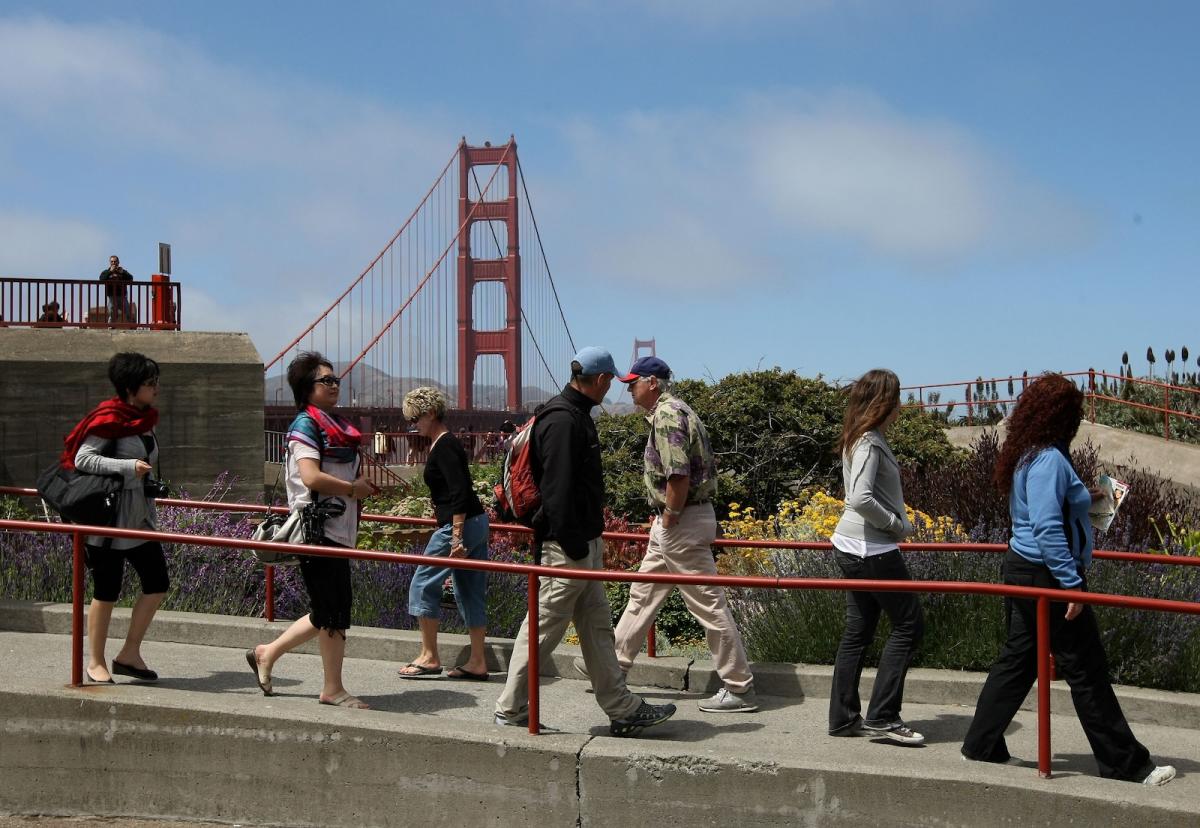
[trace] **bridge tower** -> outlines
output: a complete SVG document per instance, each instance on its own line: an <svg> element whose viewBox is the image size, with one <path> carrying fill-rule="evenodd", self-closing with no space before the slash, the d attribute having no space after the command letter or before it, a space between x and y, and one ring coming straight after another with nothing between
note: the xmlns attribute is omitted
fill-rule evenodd
<svg viewBox="0 0 1200 828"><path fill-rule="evenodd" d="M644 356L656 356L656 345L654 337L646 340L635 338L633 342L633 349L630 362L630 366L640 358ZM624 391L628 392L628 385Z"/></svg>
<svg viewBox="0 0 1200 828"><path fill-rule="evenodd" d="M512 137L504 146L469 147L464 138L460 145L459 162L459 232L457 266L458 292L458 408L473 409L473 384L477 360L480 355L496 354L502 357L505 367L507 408L511 411L519 410L522 402L521 389L521 273L518 230L518 170L516 141ZM481 331L475 328L473 301L475 284L488 281L502 282L507 296L505 325L502 329ZM473 224L480 222L503 222L507 230L507 252L501 259L474 258L471 241ZM507 193L503 199L486 200L472 201L469 195L474 166L492 166L503 165L507 174Z"/></svg>

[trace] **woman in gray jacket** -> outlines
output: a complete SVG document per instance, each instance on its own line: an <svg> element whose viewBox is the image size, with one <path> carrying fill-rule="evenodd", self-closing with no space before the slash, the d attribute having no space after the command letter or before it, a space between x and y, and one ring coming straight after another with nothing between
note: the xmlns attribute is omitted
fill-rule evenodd
<svg viewBox="0 0 1200 828"><path fill-rule="evenodd" d="M154 430L159 415L154 405L158 395L159 365L138 352L115 354L109 362L108 373L117 395L94 408L67 437L60 465L88 474L109 475L122 480L115 524L117 528L156 531L157 519L153 498L163 493L150 475L159 455ZM93 599L87 614L89 657L86 677L92 682L113 683L112 673L144 681L155 681L159 676L145 664L140 648L145 633L170 585L163 548L157 541L89 536L86 540L86 563L93 577ZM104 654L112 610L119 596L126 561L137 571L143 591L133 606L127 635L109 670Z"/></svg>
<svg viewBox="0 0 1200 828"><path fill-rule="evenodd" d="M846 507L832 537L836 561L846 578L877 580L911 580L897 543L915 531L905 512L899 466L883 434L898 417L900 409L899 380L893 372L879 368L864 374L850 389L842 434L837 445L842 460ZM830 697L829 734L837 736L874 735L907 744L921 744L925 738L907 726L900 717L905 675L923 635L924 619L916 593L872 591L847 591L846 627L837 652ZM865 721L860 714L859 684L866 652L874 637L881 611L887 613L893 628L881 656Z"/></svg>

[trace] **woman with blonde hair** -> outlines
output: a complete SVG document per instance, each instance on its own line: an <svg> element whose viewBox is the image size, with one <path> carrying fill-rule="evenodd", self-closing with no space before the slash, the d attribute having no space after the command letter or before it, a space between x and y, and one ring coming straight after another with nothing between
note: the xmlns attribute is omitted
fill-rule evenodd
<svg viewBox="0 0 1200 828"><path fill-rule="evenodd" d="M912 580L897 544L915 530L906 515L898 464L883 434L900 415L899 379L890 369L870 370L850 387L843 428L837 447L842 460L846 507L832 537L835 558L846 578L868 580ZM877 591L846 591L846 626L837 654L830 697L829 734L837 736L874 735L905 744L922 744L925 737L908 727L900 717L906 674L923 636L924 618L916 593ZM866 718L860 715L859 684L867 650L873 639L881 612L887 613L893 627L881 655Z"/></svg>
<svg viewBox="0 0 1200 828"><path fill-rule="evenodd" d="M431 444L422 478L428 486L439 527L426 546L425 556L487 560L489 520L474 490L465 449L445 425L446 399L437 388L420 386L406 394L403 403L403 414ZM489 678L485 655L486 606L486 575L483 571L447 567L430 564L417 567L409 590L409 612L418 618L422 641L421 653L398 672L401 678L414 679L439 677L443 671L437 644L443 581L449 576L452 580L455 599L470 636L471 647L468 661L450 670L448 678L485 681Z"/></svg>

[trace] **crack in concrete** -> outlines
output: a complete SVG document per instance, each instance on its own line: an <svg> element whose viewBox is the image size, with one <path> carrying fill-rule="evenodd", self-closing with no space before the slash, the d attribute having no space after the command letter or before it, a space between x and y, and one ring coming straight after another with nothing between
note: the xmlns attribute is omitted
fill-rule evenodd
<svg viewBox="0 0 1200 828"><path fill-rule="evenodd" d="M576 763L575 768L576 776L575 780L577 812L576 821L576 828L582 828L582 792L581 788L582 762L582 754L591 741L595 739L595 736L589 736L586 741L582 744L576 755Z"/></svg>
<svg viewBox="0 0 1200 828"><path fill-rule="evenodd" d="M692 666L695 662L695 658L693 655L685 666L683 673L682 691L686 692L689 691L690 683L690 671Z"/></svg>

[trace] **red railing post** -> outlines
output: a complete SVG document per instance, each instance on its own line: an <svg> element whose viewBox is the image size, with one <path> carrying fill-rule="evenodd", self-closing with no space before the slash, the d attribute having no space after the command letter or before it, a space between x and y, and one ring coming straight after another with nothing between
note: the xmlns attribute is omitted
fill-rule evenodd
<svg viewBox="0 0 1200 828"><path fill-rule="evenodd" d="M71 659L71 685L77 688L83 684L83 648L84 626L83 604L84 588L84 543L82 534L77 531L72 533L72 632Z"/></svg>
<svg viewBox="0 0 1200 828"><path fill-rule="evenodd" d="M265 588L265 617L268 622L272 622L275 620L274 603L274 566L269 564L264 566Z"/></svg>
<svg viewBox="0 0 1200 828"><path fill-rule="evenodd" d="M652 622L647 634L647 654L648 658L656 658L656 624Z"/></svg>
<svg viewBox="0 0 1200 828"><path fill-rule="evenodd" d="M1088 373L1089 377L1088 380L1089 390L1090 412L1089 421L1094 424L1096 420L1095 413L1096 385L1095 387L1095 370L1090 367Z"/></svg>
<svg viewBox="0 0 1200 828"><path fill-rule="evenodd" d="M527 621L528 644L528 724L529 732L537 735L540 731L540 714L539 611L539 577L535 574L529 574Z"/></svg>
<svg viewBox="0 0 1200 828"><path fill-rule="evenodd" d="M1037 715L1038 721L1038 773L1041 778L1051 778L1051 743L1050 698L1051 671L1050 658L1050 603L1048 598L1040 596L1037 600L1037 647L1038 693Z"/></svg>
<svg viewBox="0 0 1200 828"><path fill-rule="evenodd" d="M1164 440L1170 440L1170 420L1169 422L1170 413L1169 386L1164 385L1163 393L1164 397L1163 412L1164 436Z"/></svg>

